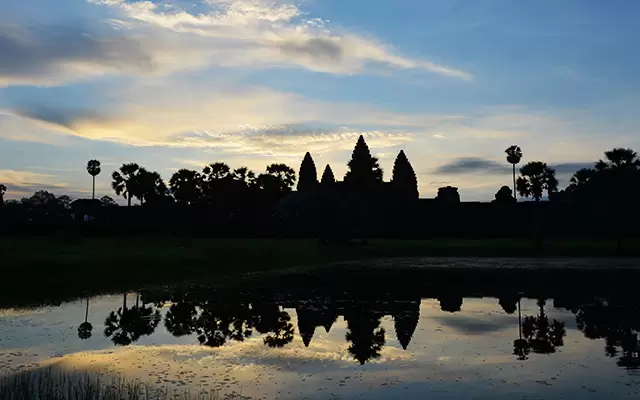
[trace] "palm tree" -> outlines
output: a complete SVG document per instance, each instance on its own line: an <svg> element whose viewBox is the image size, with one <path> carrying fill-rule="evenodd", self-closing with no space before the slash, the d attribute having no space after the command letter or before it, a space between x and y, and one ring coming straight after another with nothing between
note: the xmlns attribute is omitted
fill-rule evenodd
<svg viewBox="0 0 640 400"><path fill-rule="evenodd" d="M543 196L544 192L546 191L548 195L557 191L558 186L558 182L555 176L555 170L547 165L548 164L538 161L534 161L526 164L520 169L520 173L522 176L517 179L516 185L518 193L524 197L531 197L537 202L539 202Z"/></svg>
<svg viewBox="0 0 640 400"><path fill-rule="evenodd" d="M168 191L166 186L159 173L154 171L152 172L146 170L145 168L141 167L138 172L136 190L135 196L140 200L141 204L153 202L166 196Z"/></svg>
<svg viewBox="0 0 640 400"><path fill-rule="evenodd" d="M0 209L3 207L4 203L4 194L6 193L7 189L7 188L4 184L0 184Z"/></svg>
<svg viewBox="0 0 640 400"><path fill-rule="evenodd" d="M88 339L92 336L92 331L93 327L92 324L88 322L89 302L89 298L87 298L86 301L85 318L84 322L79 325L78 330L78 337L83 340Z"/></svg>
<svg viewBox="0 0 640 400"><path fill-rule="evenodd" d="M128 206L131 206L131 199L135 194L139 192L139 187L138 176L140 169L139 165L135 163L127 163L129 164L124 164L120 167L120 171L114 171L112 175L113 182L112 183L112 187L117 195L123 195L124 198L128 200Z"/></svg>
<svg viewBox="0 0 640 400"><path fill-rule="evenodd" d="M197 171L185 169L181 169L173 174L169 182L169 186L177 201L187 204L193 204L199 199L202 193L202 181L201 176Z"/></svg>
<svg viewBox="0 0 640 400"><path fill-rule="evenodd" d="M93 180L92 200L93 199L95 199L95 177L100 174L101 170L101 163L97 160L89 160L86 168L88 173L92 176Z"/></svg>
<svg viewBox="0 0 640 400"><path fill-rule="evenodd" d="M507 161L512 164L513 172L513 194L515 199L516 193L516 165L520 163L522 156L522 151L520 147L516 145L513 145L504 150L507 155Z"/></svg>

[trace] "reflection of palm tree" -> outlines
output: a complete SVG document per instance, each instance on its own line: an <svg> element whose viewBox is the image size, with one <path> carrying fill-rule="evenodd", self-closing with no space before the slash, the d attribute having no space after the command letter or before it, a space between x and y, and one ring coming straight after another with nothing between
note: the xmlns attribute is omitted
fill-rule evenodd
<svg viewBox="0 0 640 400"><path fill-rule="evenodd" d="M521 299L519 298L517 302L518 320L519 338L514 341L514 355L518 356L518 360L526 360L530 352L530 347L528 341L522 337L523 335L522 327L521 306Z"/></svg>
<svg viewBox="0 0 640 400"><path fill-rule="evenodd" d="M255 304L253 309L252 324L258 333L267 335L263 340L265 345L272 347L283 347L287 344L293 341L293 336L295 331L293 326L290 321L292 317L285 311L281 311L279 306L273 303L268 303L262 302L259 304Z"/></svg>
<svg viewBox="0 0 640 400"><path fill-rule="evenodd" d="M576 311L576 320L577 326L583 333L586 338L593 339L605 338L605 354L609 357L616 358L622 353L617 362L618 366L631 370L640 369L640 347L637 337L637 333L640 329L638 322L640 318L639 310L634 307L620 306L601 300L593 304L583 307Z"/></svg>
<svg viewBox="0 0 640 400"><path fill-rule="evenodd" d="M537 317L527 316L522 324L522 332L532 350L536 353L546 354L551 353L555 353L556 349L564 344L563 339L566 334L565 324L554 319L550 322L544 311L545 300L539 300L538 305L540 309L540 315Z"/></svg>
<svg viewBox="0 0 640 400"><path fill-rule="evenodd" d="M198 335L198 340L201 344L212 347L218 347L224 345L228 339L241 341L252 335L252 323L249 305L244 303L235 304L227 298L224 302L209 301L201 306L202 310L200 314L196 317L195 326L195 331Z"/></svg>
<svg viewBox="0 0 640 400"><path fill-rule="evenodd" d="M380 357L380 353L385 343L385 332L384 328L380 327L380 319L373 311L355 310L355 312L345 315L348 330L346 334L346 340L352 343L347 350L361 365L370 360L375 359Z"/></svg>
<svg viewBox="0 0 640 400"><path fill-rule="evenodd" d="M78 337L83 340L88 339L92 336L92 331L93 327L92 324L88 322L89 300L87 297L86 302L85 318L84 322L79 325L78 330Z"/></svg>
<svg viewBox="0 0 640 400"><path fill-rule="evenodd" d="M126 303L126 292L123 296L123 306L115 312L111 312L105 321L105 328L104 333L106 337L111 337L112 342L117 345L126 346L138 340L141 336L153 334L160 321L160 314L158 310L154 310L151 306L139 305L139 297L138 295L135 307L127 308Z"/></svg>
<svg viewBox="0 0 640 400"><path fill-rule="evenodd" d="M197 311L194 303L185 301L181 301L171 305L165 316L165 326L168 332L177 337L189 335L195 332L197 319Z"/></svg>

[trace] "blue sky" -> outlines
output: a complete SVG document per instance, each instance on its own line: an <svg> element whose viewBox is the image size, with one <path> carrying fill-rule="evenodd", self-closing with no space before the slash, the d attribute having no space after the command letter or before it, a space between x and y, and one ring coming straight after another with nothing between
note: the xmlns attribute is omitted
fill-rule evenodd
<svg viewBox="0 0 640 400"><path fill-rule="evenodd" d="M280 0L56 0L4 1L0 9L0 181L9 187L9 198L25 196L41 188L78 197L88 196L92 182L85 170L86 161L95 158L103 162L103 172L97 179L97 194L110 194L110 173L124 162L134 161L159 172L167 180L179 168L199 169L209 162L224 161L234 167L245 165L260 173L271 162L285 162L297 169L306 150L311 152L320 170L329 162L338 177L343 175L356 138L362 133L390 179L393 159L404 148L418 175L421 197L433 197L440 185L458 186L463 200L490 200L501 185L511 183L503 152L511 143L522 146L525 161L541 160L557 167L562 186L574 170L600 158L604 150L618 146L640 149L640 119L636 110L640 99L640 56L636 44L640 27L635 21L640 5L636 0L610 2L579 0L522 2L502 0L400 0L396 1Z"/></svg>

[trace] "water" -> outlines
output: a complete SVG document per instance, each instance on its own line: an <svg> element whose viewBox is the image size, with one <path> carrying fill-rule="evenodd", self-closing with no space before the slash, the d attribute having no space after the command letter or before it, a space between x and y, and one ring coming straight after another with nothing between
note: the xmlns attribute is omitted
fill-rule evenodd
<svg viewBox="0 0 640 400"><path fill-rule="evenodd" d="M597 293L588 284L556 289L567 282L550 282L538 291L529 284L497 291L503 282L471 282L419 279L410 271L387 270L362 276L362 271L350 274L336 273L259 276L241 284L185 285L73 300L58 305L0 309L0 373L52 365L64 369L100 371L136 378L158 387L218 390L222 396L235 394L257 399L397 398L490 399L638 398L640 392L640 359L637 332L640 328L640 308L632 294L623 298L615 286L604 285Z"/></svg>

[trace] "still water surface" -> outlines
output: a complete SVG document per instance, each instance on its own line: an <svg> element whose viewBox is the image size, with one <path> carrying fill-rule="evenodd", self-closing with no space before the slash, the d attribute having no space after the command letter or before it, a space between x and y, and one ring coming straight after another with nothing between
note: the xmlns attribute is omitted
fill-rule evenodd
<svg viewBox="0 0 640 400"><path fill-rule="evenodd" d="M366 296L343 288L327 288L324 282L321 288L308 287L288 293L250 289L221 290L206 287L166 288L80 299L51 306L0 309L0 374L28 368L52 365L65 369L109 371L163 387L219 390L221 395L239 394L254 399L400 398L489 399L640 398L640 363L637 331L640 327L638 307L612 299L564 294L562 300L511 292L496 297L443 290L430 293L400 288L368 290Z"/></svg>

